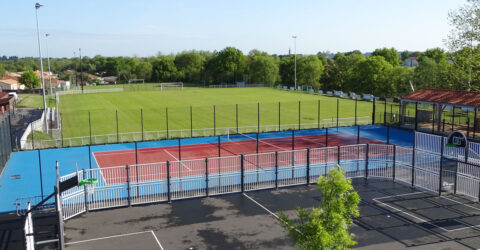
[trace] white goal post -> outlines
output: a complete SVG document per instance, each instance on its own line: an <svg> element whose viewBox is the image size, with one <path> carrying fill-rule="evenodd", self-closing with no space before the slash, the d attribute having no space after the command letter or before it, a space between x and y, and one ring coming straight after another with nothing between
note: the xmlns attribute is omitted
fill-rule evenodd
<svg viewBox="0 0 480 250"><path fill-rule="evenodd" d="M173 82L169 83L162 83L160 84L162 92L163 90L172 89L179 89L183 90L183 82Z"/></svg>

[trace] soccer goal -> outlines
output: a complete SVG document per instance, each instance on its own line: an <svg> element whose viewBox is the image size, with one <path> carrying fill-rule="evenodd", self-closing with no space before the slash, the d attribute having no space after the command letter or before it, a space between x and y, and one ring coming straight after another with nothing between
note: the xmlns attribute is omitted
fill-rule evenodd
<svg viewBox="0 0 480 250"><path fill-rule="evenodd" d="M171 83L161 83L161 88L162 92L163 90L174 89L178 89L183 90L183 82L173 82Z"/></svg>
<svg viewBox="0 0 480 250"><path fill-rule="evenodd" d="M129 78L128 83L137 83L138 82L145 83L144 79L130 79Z"/></svg>

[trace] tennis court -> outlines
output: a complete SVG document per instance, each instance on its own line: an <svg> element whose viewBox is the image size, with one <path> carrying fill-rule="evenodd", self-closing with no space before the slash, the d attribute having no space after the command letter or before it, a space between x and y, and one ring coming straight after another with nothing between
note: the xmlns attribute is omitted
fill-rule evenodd
<svg viewBox="0 0 480 250"><path fill-rule="evenodd" d="M98 211L82 214L65 222L67 249L222 249L291 249L295 248L278 221L277 212L283 211L290 216L295 215L296 206L310 208L318 204L320 196L314 185L268 190L264 190L198 199L179 200L175 202ZM360 206L360 216L350 231L355 234L358 249L439 249L476 249L480 247L480 205L462 196L439 196L387 180L375 178L359 178L351 180L362 199Z"/></svg>

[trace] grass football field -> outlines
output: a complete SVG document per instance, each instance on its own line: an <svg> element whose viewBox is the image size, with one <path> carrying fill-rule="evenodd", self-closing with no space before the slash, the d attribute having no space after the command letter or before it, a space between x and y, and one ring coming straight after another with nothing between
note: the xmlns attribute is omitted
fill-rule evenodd
<svg viewBox="0 0 480 250"><path fill-rule="evenodd" d="M238 103L238 127L257 126L258 112L258 102L260 106L260 125L278 125L279 119L279 101L280 103L280 121L282 125L289 124L298 124L299 118L299 100L300 102L300 120L301 124L318 123L318 100L320 100L320 120L336 118L337 112L337 98L318 95L266 88L225 88L221 89L199 88L184 88L183 90L175 89L161 91L151 90L125 91L121 92L86 94L61 95L59 108L63 118L63 132L65 137L89 136L89 112L92 135L116 134L116 112L118 112L118 128L120 133L131 132L138 132L142 130L141 116L143 115L143 131L161 131L167 129L166 114L168 106L168 130L190 129L190 107L192 107L192 129L214 128L214 104L215 106L215 127L236 127L236 107ZM339 99L339 117L355 117L355 101L347 99ZM358 116L372 116L372 102L358 101ZM383 110L383 105L377 105L377 111Z"/></svg>

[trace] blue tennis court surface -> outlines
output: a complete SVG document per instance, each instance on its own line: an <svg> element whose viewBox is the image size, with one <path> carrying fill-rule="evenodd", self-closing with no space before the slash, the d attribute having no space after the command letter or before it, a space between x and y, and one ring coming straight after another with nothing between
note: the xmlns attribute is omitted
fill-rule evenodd
<svg viewBox="0 0 480 250"><path fill-rule="evenodd" d="M58 161L61 176L75 172L76 169L92 169L99 168L93 153L98 152L125 150L135 150L135 143L123 143L121 144L115 144L66 148L50 149L15 152L12 154L0 178L0 195L1 199L0 208L0 213L15 211L15 201L19 198L39 196L46 196L53 192L53 187L55 184L56 170L55 172L56 161ZM378 140L376 141L404 146L412 147L413 143L413 132L411 131L374 125L359 126L360 140L361 144L363 139ZM168 140L145 142L137 142L137 148L142 149L156 147L178 146L178 139ZM332 128L328 129L328 134L332 135L337 134L348 137L356 138L358 131L358 127L344 127L340 128ZM214 143L217 137L205 137L201 138L181 139L181 145L192 145L206 143ZM303 130L295 131L295 135L326 135L326 129L315 129L313 130ZM259 138L275 138L286 132L259 133Z"/></svg>

